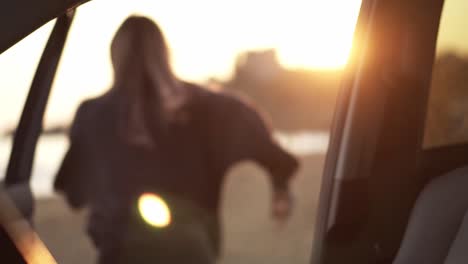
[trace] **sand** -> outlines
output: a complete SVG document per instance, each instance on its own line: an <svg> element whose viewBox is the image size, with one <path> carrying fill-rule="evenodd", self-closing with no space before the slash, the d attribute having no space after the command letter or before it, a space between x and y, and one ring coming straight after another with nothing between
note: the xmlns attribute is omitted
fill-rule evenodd
<svg viewBox="0 0 468 264"><path fill-rule="evenodd" d="M224 229L224 252L219 264L258 264L265 263L274 264L278 263L303 264L308 263L312 244L318 196L324 159L322 155L312 155L300 158L302 166L294 181L293 186L295 197L295 210L289 222L284 226L280 226L270 219L269 208L270 189L265 172L255 165L248 163L236 166L227 176L223 194L222 216ZM35 225L36 231L59 263L76 264L95 263L96 252L84 232L84 227L86 219L86 211L74 212L69 209L60 197L54 197L38 200L36 206Z"/></svg>

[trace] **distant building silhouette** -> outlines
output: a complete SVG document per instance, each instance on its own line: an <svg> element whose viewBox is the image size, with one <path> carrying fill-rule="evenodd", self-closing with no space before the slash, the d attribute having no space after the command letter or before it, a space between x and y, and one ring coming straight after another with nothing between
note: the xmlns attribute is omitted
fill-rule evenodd
<svg viewBox="0 0 468 264"><path fill-rule="evenodd" d="M274 76L278 74L282 71L284 71L278 61L275 49L268 49L270 50L258 51L254 51L245 53L239 56L236 66L236 70L235 75L239 77L246 76L244 77L255 79L259 81L266 81L271 80Z"/></svg>
<svg viewBox="0 0 468 264"><path fill-rule="evenodd" d="M281 130L328 130L330 126L341 76L341 71L328 71L294 70L285 68L278 62L276 51L272 49L261 51L250 51L239 56L234 74L231 80L222 85L226 90L247 95L263 110L268 113L271 118L274 127Z"/></svg>

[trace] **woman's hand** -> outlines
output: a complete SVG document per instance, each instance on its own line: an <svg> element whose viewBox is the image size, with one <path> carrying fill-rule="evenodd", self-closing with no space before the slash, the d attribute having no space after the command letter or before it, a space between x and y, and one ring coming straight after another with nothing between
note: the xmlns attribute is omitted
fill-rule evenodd
<svg viewBox="0 0 468 264"><path fill-rule="evenodd" d="M281 224L284 224L289 218L292 213L293 203L293 199L292 195L288 189L284 190L275 190L273 194L272 209L272 218Z"/></svg>

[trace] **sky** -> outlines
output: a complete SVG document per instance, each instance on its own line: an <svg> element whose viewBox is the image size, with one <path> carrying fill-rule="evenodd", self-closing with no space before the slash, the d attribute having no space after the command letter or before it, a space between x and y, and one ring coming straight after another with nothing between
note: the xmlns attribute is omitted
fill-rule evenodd
<svg viewBox="0 0 468 264"><path fill-rule="evenodd" d="M446 0L444 6L440 24L439 29L437 49L438 54L448 50L455 51L463 54L468 56L468 20L466 14L467 9L468 11L468 1L464 0Z"/></svg>
<svg viewBox="0 0 468 264"><path fill-rule="evenodd" d="M46 125L70 121L78 105L83 99L98 95L110 87L112 83L112 72L109 55L110 42L115 32L124 19L132 14L145 15L155 20L163 30L171 50L171 61L176 74L184 79L192 81L202 81L212 77L223 79L230 78L236 59L241 52L248 50L262 50L275 47L281 64L288 68L333 69L342 68L346 64L351 47L353 33L360 5L360 0L238 0L234 1L212 0L178 0L164 1L142 0L93 0L78 9L57 73L45 118ZM50 22L7 51L0 55L0 130L14 126L19 118L35 68L53 24Z"/></svg>

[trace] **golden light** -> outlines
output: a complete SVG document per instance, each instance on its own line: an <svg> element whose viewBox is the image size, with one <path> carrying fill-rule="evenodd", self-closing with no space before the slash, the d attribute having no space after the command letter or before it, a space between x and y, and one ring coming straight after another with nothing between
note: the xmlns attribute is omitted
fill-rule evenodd
<svg viewBox="0 0 468 264"><path fill-rule="evenodd" d="M361 4L361 0L348 0L344 1L340 0L313 1L309 0L294 0L287 3L295 9L290 14L283 22L283 26L279 31L281 37L278 42L277 46L280 61L286 66L296 68L336 69L344 67L347 63L352 46L352 40Z"/></svg>
<svg viewBox="0 0 468 264"><path fill-rule="evenodd" d="M146 194L141 195L138 202L138 208L141 215L144 220L149 224L155 227L162 228L166 227L170 224L171 220L171 216L169 207L163 199L157 195L149 193L144 193Z"/></svg>
<svg viewBox="0 0 468 264"><path fill-rule="evenodd" d="M101 94L112 85L112 68L109 55L110 42L117 28L128 15L135 13L148 16L156 21L162 27L171 48L172 62L177 75L188 81L204 81L212 77L222 80L229 79L236 65L236 60L241 52L253 50L276 49L280 63L287 68L332 69L342 68L347 62L351 48L354 30L362 0L248 0L228 1L206 0L189 1L183 0L162 1L130 0L121 1L101 0L89 2L80 7L72 27L56 77L50 103L47 109L46 122L67 122L72 118L79 103L86 98ZM41 52L53 24L49 23L45 26L0 56L0 87L11 87L7 89L0 89L0 112L7 110L8 114L0 115L0 124L15 124Z"/></svg>

